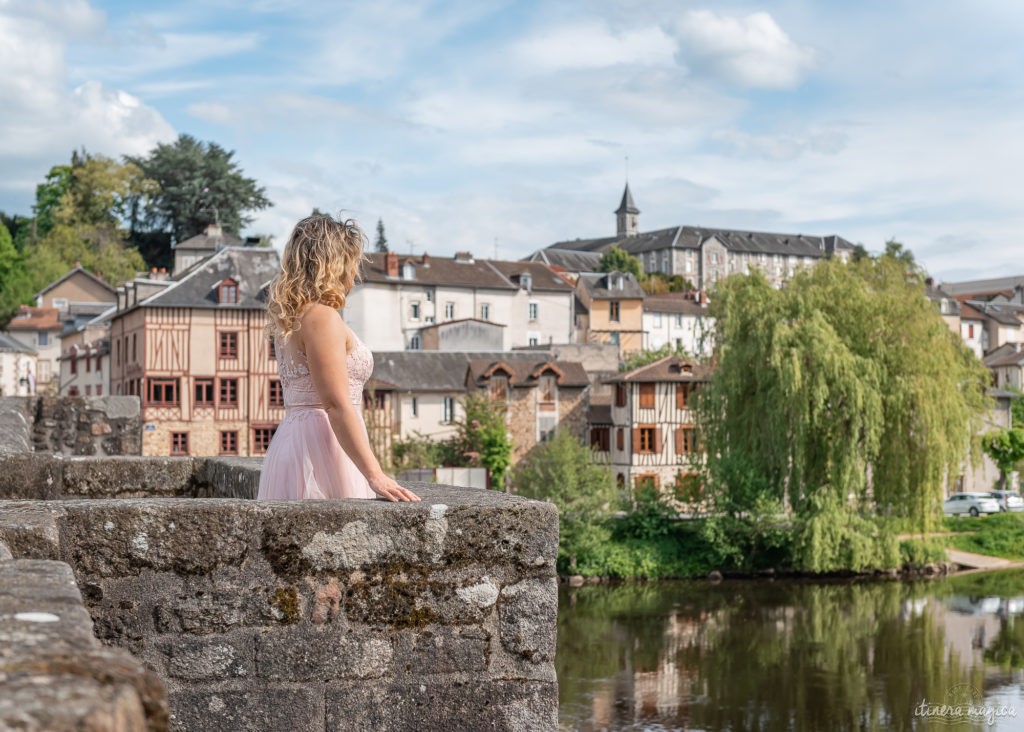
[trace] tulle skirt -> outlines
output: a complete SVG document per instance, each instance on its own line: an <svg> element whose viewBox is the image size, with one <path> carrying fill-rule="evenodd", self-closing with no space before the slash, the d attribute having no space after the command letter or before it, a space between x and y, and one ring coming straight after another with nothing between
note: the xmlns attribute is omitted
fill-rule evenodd
<svg viewBox="0 0 1024 732"><path fill-rule="evenodd" d="M332 429L325 410L314 407L295 407L286 409L286 415L276 431L266 454L261 473L258 499L313 499L376 498L365 478L341 447Z"/></svg>

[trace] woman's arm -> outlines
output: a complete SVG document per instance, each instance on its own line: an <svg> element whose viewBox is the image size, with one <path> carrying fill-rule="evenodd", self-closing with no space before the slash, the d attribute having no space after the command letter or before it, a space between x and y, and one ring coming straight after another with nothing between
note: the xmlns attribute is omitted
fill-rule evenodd
<svg viewBox="0 0 1024 732"><path fill-rule="evenodd" d="M358 411L360 407L350 402L346 354L347 331L339 314L328 306L317 304L310 307L301 319L300 334L312 379L327 413L332 428L342 448L366 478L375 493L392 501L419 501L415 494L401 487L389 476L384 473L373 453Z"/></svg>

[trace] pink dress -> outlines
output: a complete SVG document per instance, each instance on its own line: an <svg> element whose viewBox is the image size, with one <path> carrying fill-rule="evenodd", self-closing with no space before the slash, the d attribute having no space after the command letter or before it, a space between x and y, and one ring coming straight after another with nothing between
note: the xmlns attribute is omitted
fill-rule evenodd
<svg viewBox="0 0 1024 732"><path fill-rule="evenodd" d="M275 339L279 373L284 394L285 416L274 434L263 463L258 499L313 499L372 498L376 497L365 478L341 447L333 431L311 377L304 353L290 345ZM346 357L351 404L357 405L363 430L361 403L364 385L374 369L372 352L353 334L356 345Z"/></svg>

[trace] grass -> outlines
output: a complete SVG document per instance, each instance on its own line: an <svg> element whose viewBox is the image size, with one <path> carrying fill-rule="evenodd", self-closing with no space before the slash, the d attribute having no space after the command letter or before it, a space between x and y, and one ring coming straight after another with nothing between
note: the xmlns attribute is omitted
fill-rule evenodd
<svg viewBox="0 0 1024 732"><path fill-rule="evenodd" d="M965 551L1016 560L1024 560L1024 513L1003 513L995 515L970 519L944 519L947 530L957 532L957 535L946 537L948 546Z"/></svg>

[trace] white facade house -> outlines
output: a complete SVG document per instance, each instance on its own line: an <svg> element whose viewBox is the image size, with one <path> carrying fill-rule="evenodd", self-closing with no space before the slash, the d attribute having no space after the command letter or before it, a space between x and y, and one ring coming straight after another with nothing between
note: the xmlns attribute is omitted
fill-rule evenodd
<svg viewBox="0 0 1024 732"><path fill-rule="evenodd" d="M110 359L110 318L117 312L115 307L63 336L61 346L59 394L63 396L82 397L110 395L111 364Z"/></svg>
<svg viewBox="0 0 1024 732"><path fill-rule="evenodd" d="M965 345L980 359L989 351L989 337L986 325L987 317L967 303L962 303L960 314L960 335Z"/></svg>
<svg viewBox="0 0 1024 732"><path fill-rule="evenodd" d="M36 352L18 340L0 332L0 396L29 396L35 394L36 375L38 368L38 358Z"/></svg>
<svg viewBox="0 0 1024 732"><path fill-rule="evenodd" d="M350 328L374 351L423 350L431 342L435 348L452 347L450 339L428 338L424 331L446 322L473 320L502 326L500 350L550 343L563 343L571 340L573 317L573 288L543 263L478 260L464 252L452 258L406 257L388 253L370 255L364 267L362 281L350 292L343 315Z"/></svg>
<svg viewBox="0 0 1024 732"><path fill-rule="evenodd" d="M685 293L670 293L661 295L648 295L644 300L643 311L644 350L656 350L667 347L677 350L681 349L692 356L703 356L710 355L711 346L710 335L714 320L707 317L707 305L696 301Z"/></svg>
<svg viewBox="0 0 1024 732"><path fill-rule="evenodd" d="M59 374L59 360L61 352L60 337L63 326L59 319L59 311L52 307L39 307L21 306L7 326L7 334L38 355L37 371L35 371L36 389L41 393L51 393L56 394Z"/></svg>

